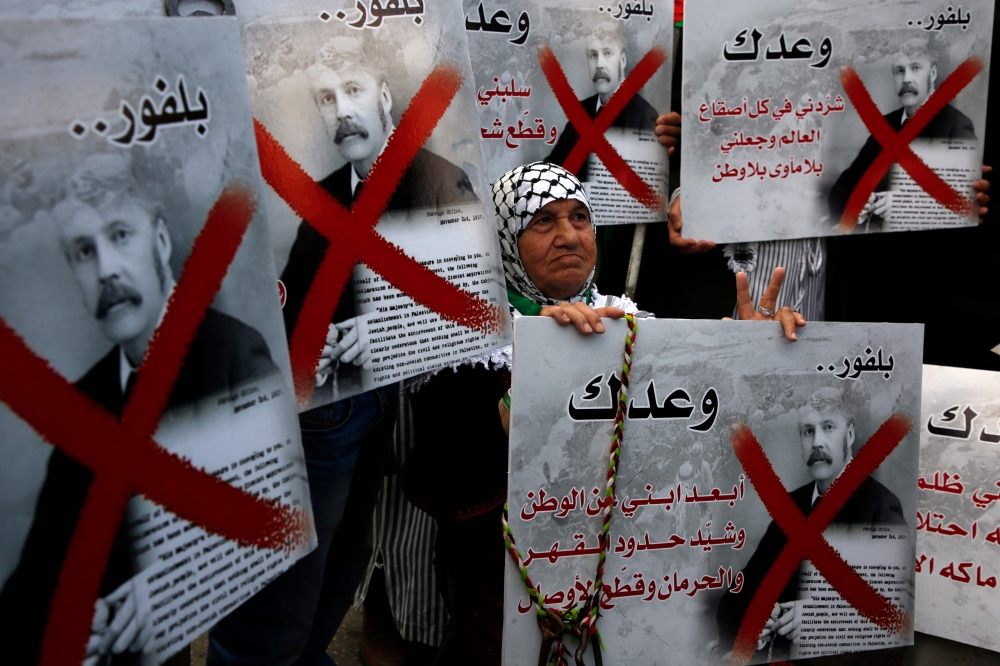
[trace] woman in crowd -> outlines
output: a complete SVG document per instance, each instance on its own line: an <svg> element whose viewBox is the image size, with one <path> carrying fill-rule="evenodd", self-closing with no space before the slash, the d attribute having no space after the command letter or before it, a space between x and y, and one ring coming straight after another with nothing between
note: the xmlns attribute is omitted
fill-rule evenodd
<svg viewBox="0 0 1000 666"><path fill-rule="evenodd" d="M476 358L413 383L411 396L414 445L403 470L401 485L413 503L434 517L438 524L435 566L451 620L436 664L500 664L503 621L503 576L505 552L501 545L500 513L506 496L509 412L501 399L510 386L511 347L487 356ZM632 300L601 295L593 283L597 256L595 222L581 183L564 168L538 161L510 171L495 182L492 189L506 281L515 322L519 316L550 316L562 325L572 324L582 335L605 332L601 317L619 318L638 309ZM785 271L778 268L756 311L750 301L748 281L743 273L736 276L741 318L778 320L789 340L796 340L796 328L806 321L787 307L773 312Z"/></svg>

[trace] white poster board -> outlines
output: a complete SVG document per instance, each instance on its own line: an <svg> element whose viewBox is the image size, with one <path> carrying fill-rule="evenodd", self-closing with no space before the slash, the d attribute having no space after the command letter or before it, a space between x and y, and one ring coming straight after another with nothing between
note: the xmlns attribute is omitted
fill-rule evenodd
<svg viewBox="0 0 1000 666"><path fill-rule="evenodd" d="M984 142L994 4L985 0L955 4L926 0L901 5L891 0L852 0L831 5L807 5L791 0L727 0L721 3L691 3L685 10L683 81L682 198L686 236L722 242L766 240L976 225L979 206L961 207L974 196L971 184L980 178ZM897 133L913 151L883 164L878 155ZM858 203L849 207L855 189ZM907 125L920 131L911 137Z"/></svg>
<svg viewBox="0 0 1000 666"><path fill-rule="evenodd" d="M778 325L716 321L639 320L603 585L599 595L604 664L727 664L740 626L755 594L774 594L784 635L754 633L742 663L762 663L912 644L914 542L922 325L810 323L794 344L785 340ZM510 525L530 576L548 605L561 611L581 606L594 590L615 396L620 388L625 322L611 322L604 335L583 337L544 318L522 318L516 327L508 504ZM811 509L812 494L841 474L849 488L822 537L855 572L846 576L813 550L805 562L794 556L776 585L761 583L787 542L784 530L803 535L787 517L819 514L824 500ZM535 663L541 635L529 597L512 561L508 559L505 594L504 664ZM883 597L892 629L876 626L843 598L861 586Z"/></svg>
<svg viewBox="0 0 1000 666"><path fill-rule="evenodd" d="M21 386L4 386L0 410L0 575L5 637L36 658L56 608L96 581L74 577L91 557L104 575L70 632L53 634L47 649L79 643L81 661L88 632L103 639L95 657L110 654L117 618L133 613L141 631L129 651L148 649L145 663L162 663L314 548L310 501L269 234L261 200L262 187L243 70L238 25L234 19L186 22L163 18L115 20L0 20L0 81L10 97L0 112L0 281L6 382L23 363L38 363ZM289 519L285 542L253 530L269 513ZM178 365L153 365L185 334L189 341L174 354ZM124 484L119 499L100 504L99 498L115 483ZM151 399L150 386L165 381L159 401Z"/></svg>
<svg viewBox="0 0 1000 666"><path fill-rule="evenodd" d="M543 160L566 166L580 178L591 202L596 223L602 225L664 221L666 210L657 204L667 200L667 150L657 142L654 130L656 118L669 112L673 45L672 4L659 0L609 5L600 0L569 2L565 0L464 0L465 21L476 82L479 124L486 164L486 176L491 182L519 165ZM582 134L577 126L588 122L604 122L607 147L573 155ZM610 104L613 93L628 101L612 118L600 112ZM577 107L580 115L575 122L568 119L567 106ZM611 150L625 162L605 163ZM641 78L643 84L634 92L630 86ZM629 177L635 179L627 189L623 183Z"/></svg>
<svg viewBox="0 0 1000 666"><path fill-rule="evenodd" d="M1000 459L997 448L1000 438L1000 374L994 372L924 365L917 526L917 610L915 627L919 631L1000 652L997 620L993 613L1000 599L1000 512L996 503L1000 496Z"/></svg>
<svg viewBox="0 0 1000 666"><path fill-rule="evenodd" d="M282 156L264 161L263 175L271 186L264 198L275 241L275 257L285 299L283 307L301 407L316 406L451 364L510 343L505 287L496 229L476 121L474 85L459 0L384 6L380 2L256 0L239 3L246 71L258 136ZM443 348L434 337L440 332L461 345ZM316 372L324 337L331 352ZM393 340L386 325L403 324ZM336 269L320 272L326 258ZM311 326L318 336L301 332ZM337 288L350 275L343 292Z"/></svg>

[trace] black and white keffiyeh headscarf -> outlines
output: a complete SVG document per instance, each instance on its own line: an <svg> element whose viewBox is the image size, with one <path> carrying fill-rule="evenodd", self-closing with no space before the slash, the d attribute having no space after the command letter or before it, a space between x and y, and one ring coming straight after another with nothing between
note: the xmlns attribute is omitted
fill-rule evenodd
<svg viewBox="0 0 1000 666"><path fill-rule="evenodd" d="M592 210L590 203L579 180L564 168L550 163L539 161L518 167L506 173L493 183L492 192L500 241L503 264L507 286L540 305L556 305L559 301L548 297L532 282L520 260L517 240L534 215L544 206L552 201L560 199L576 199ZM568 301L573 302L584 300L594 276L593 269L578 294ZM596 225L591 214L591 222L596 232Z"/></svg>

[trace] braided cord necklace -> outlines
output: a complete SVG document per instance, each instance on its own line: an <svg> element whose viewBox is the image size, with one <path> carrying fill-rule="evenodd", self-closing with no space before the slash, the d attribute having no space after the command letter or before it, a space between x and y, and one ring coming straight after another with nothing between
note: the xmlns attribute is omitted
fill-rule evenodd
<svg viewBox="0 0 1000 666"><path fill-rule="evenodd" d="M517 548L513 533L508 522L508 504L504 502L502 523L505 545L515 564L536 612L538 623L544 635L538 665L555 664L559 666L567 666L565 646L562 641L563 633L570 632L580 638L580 644L575 656L576 665L583 666L583 656L591 635L596 637L594 652L596 666L602 665L601 652L604 648L597 629L600 595L603 588L604 567L610 542L609 533L623 434L623 429L637 326L634 315L625 314L628 329L626 337L620 390L616 410L611 447L609 452L604 501L603 523L599 535L599 553L596 576L593 591L581 609L574 606L569 610L561 611L553 607L545 607L539 587L531 579L521 554Z"/></svg>

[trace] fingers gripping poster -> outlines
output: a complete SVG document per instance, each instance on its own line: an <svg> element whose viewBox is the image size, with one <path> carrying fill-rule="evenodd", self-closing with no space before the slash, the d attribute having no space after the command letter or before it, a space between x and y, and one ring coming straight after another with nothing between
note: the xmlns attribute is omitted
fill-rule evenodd
<svg viewBox="0 0 1000 666"><path fill-rule="evenodd" d="M918 482L916 585L918 606L916 630L999 652L997 609L1000 602L1000 514L997 503L1000 499L1000 456L997 451L1000 435L1000 373L929 365L924 366L921 429L920 475Z"/></svg>
<svg viewBox="0 0 1000 666"><path fill-rule="evenodd" d="M777 324L639 319L628 385L622 373L625 321L613 322L604 335L584 338L545 319L520 319L515 337L508 517L519 554L545 608L566 618L596 602L604 664L699 664L763 663L912 644L917 457L922 343L922 325L810 323L795 343L786 342ZM505 592L504 664L538 662L542 635L534 606L512 558L507 559ZM615 493L608 500L606 492L615 408L621 390L628 395ZM602 583L596 583L604 509L610 505L611 515ZM575 654L578 639L566 635L566 649Z"/></svg>
<svg viewBox="0 0 1000 666"><path fill-rule="evenodd" d="M8 96L0 114L0 345L5 366L0 381L0 602L3 635L14 664L159 663L179 650L311 550L314 541L308 490L272 257L236 20L187 23L165 18L148 20L0 20L0 80Z"/></svg>
<svg viewBox="0 0 1000 666"><path fill-rule="evenodd" d="M746 241L929 229L975 225L979 219L972 184L981 177L994 4L987 0L957 4L927 0L902 4L889 0L855 0L822 6L784 0L690 4L686 9L684 34L682 168L685 235L721 242Z"/></svg>
<svg viewBox="0 0 1000 666"><path fill-rule="evenodd" d="M242 2L240 7L246 68L264 176L270 187L264 201L272 226L294 374L301 407L322 404L488 352L509 342L509 326L499 248L475 118L473 81L459 2L366 3L316 0L308 2Z"/></svg>
<svg viewBox="0 0 1000 666"><path fill-rule="evenodd" d="M464 0L464 18L476 80L476 98L488 180L494 180L513 168L539 159L559 164L576 174L584 184L598 224L622 224L665 220L667 153L653 132L657 116L669 112L673 35L671 6L659 0L636 3L507 0Z"/></svg>

